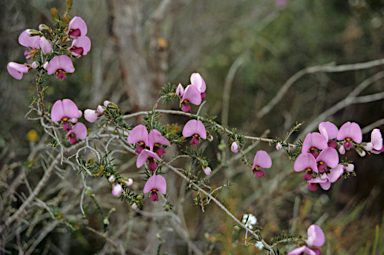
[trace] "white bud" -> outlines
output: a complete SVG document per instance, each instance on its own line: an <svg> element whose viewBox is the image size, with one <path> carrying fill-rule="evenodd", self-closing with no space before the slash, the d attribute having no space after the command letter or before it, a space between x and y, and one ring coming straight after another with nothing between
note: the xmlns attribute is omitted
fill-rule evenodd
<svg viewBox="0 0 384 255"><path fill-rule="evenodd" d="M47 65L50 63L48 61L44 63L43 66L44 69L47 69Z"/></svg>
<svg viewBox="0 0 384 255"><path fill-rule="evenodd" d="M358 154L362 157L365 157L366 156L366 152L363 150L359 151L361 150L357 150Z"/></svg>
<svg viewBox="0 0 384 255"><path fill-rule="evenodd" d="M211 134L208 138L208 141L211 142L212 142L214 138L213 137Z"/></svg>
<svg viewBox="0 0 384 255"><path fill-rule="evenodd" d="M126 181L125 182L126 186L131 186L133 184L133 180L130 178Z"/></svg>
<svg viewBox="0 0 384 255"><path fill-rule="evenodd" d="M103 104L105 107L108 107L108 105L110 102L111 101L105 100Z"/></svg>
<svg viewBox="0 0 384 255"><path fill-rule="evenodd" d="M207 176L209 176L211 173L211 168L209 167L205 167L207 168L203 168L204 171Z"/></svg>
<svg viewBox="0 0 384 255"><path fill-rule="evenodd" d="M108 180L111 184L112 183L115 181L115 176L113 175L111 175Z"/></svg>
<svg viewBox="0 0 384 255"><path fill-rule="evenodd" d="M122 191L122 186L119 184L113 184L112 187L112 195L116 197L119 197L121 195Z"/></svg>
<svg viewBox="0 0 384 255"><path fill-rule="evenodd" d="M366 151L372 151L373 147L373 145L370 141L369 144L368 142L366 146L364 146L364 147Z"/></svg>
<svg viewBox="0 0 384 255"><path fill-rule="evenodd" d="M346 171L351 172L354 170L354 165L352 164L348 164L345 168Z"/></svg>
<svg viewBox="0 0 384 255"><path fill-rule="evenodd" d="M344 155L345 153L345 149L343 145L338 148L340 149L338 149L340 154Z"/></svg>
<svg viewBox="0 0 384 255"><path fill-rule="evenodd" d="M31 65L32 68L34 69L38 68L39 64L39 62L38 61L34 61Z"/></svg>
<svg viewBox="0 0 384 255"><path fill-rule="evenodd" d="M181 84L180 82L176 90L176 93L178 97L182 97L184 93L184 89L182 85Z"/></svg>
<svg viewBox="0 0 384 255"><path fill-rule="evenodd" d="M102 106L100 105L98 105L97 110L98 113L101 114L105 111L104 110Z"/></svg>

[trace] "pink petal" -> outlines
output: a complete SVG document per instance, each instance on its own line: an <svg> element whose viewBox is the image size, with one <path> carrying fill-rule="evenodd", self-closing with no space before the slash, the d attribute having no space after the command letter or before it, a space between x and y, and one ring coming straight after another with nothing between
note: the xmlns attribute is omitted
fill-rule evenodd
<svg viewBox="0 0 384 255"><path fill-rule="evenodd" d="M206 139L206 132L204 124L200 121L199 121L192 119L193 120L189 120L185 125L182 133L184 137L188 137L192 136L196 134L199 135L202 139Z"/></svg>
<svg viewBox="0 0 384 255"><path fill-rule="evenodd" d="M63 70L69 73L73 73L75 70L75 69L71 60L68 56L64 55L59 55L61 56L55 56L48 64L46 70L48 71L48 75L49 75L53 74L59 70Z"/></svg>
<svg viewBox="0 0 384 255"><path fill-rule="evenodd" d="M238 146L237 142L233 142L231 146L231 151L234 153L238 153Z"/></svg>
<svg viewBox="0 0 384 255"><path fill-rule="evenodd" d="M383 142L382 135L380 131L380 129L374 129L371 134L371 142L374 150L380 150L383 146Z"/></svg>
<svg viewBox="0 0 384 255"><path fill-rule="evenodd" d="M87 135L87 130L86 126L82 123L81 122L77 122L72 128L72 132L80 139L85 139Z"/></svg>
<svg viewBox="0 0 384 255"><path fill-rule="evenodd" d="M147 193L154 189L158 190L160 193L165 194L166 194L166 182L165 178L161 175L152 175L147 181L144 187L143 192L143 193Z"/></svg>
<svg viewBox="0 0 384 255"><path fill-rule="evenodd" d="M146 161L149 157L156 159L160 161L162 161L162 159L155 153L149 150L145 149L143 149L137 159L137 160L136 164L137 168L141 167Z"/></svg>
<svg viewBox="0 0 384 255"><path fill-rule="evenodd" d="M116 197L119 197L121 195L122 191L122 186L119 184L113 184L112 187L112 195Z"/></svg>
<svg viewBox="0 0 384 255"><path fill-rule="evenodd" d="M10 75L16 79L21 80L23 76L23 73L27 73L29 69L26 65L22 64L20 64L13 62L9 62L7 65L7 69Z"/></svg>
<svg viewBox="0 0 384 255"><path fill-rule="evenodd" d="M321 134L325 136L325 132L327 136L326 135L327 140L330 140L336 138L338 133L338 129L336 125L330 122L321 122L319 125L319 130Z"/></svg>
<svg viewBox="0 0 384 255"><path fill-rule="evenodd" d="M98 113L101 114L104 112L104 108L100 105L98 105L97 110Z"/></svg>
<svg viewBox="0 0 384 255"><path fill-rule="evenodd" d="M63 99L62 102L62 104L64 112L64 117L71 118L80 118L82 115L75 103L72 100L68 99Z"/></svg>
<svg viewBox="0 0 384 255"><path fill-rule="evenodd" d="M64 113L63 104L64 103L60 100L57 100L53 105L51 111L51 119L53 122L57 122L62 120L62 119L66 117Z"/></svg>
<svg viewBox="0 0 384 255"><path fill-rule="evenodd" d="M256 166L264 168L269 168L272 166L272 162L270 157L267 152L266 152L262 150L258 150L260 151L257 151L256 155L255 155L253 164L252 168L253 170Z"/></svg>
<svg viewBox="0 0 384 255"><path fill-rule="evenodd" d="M23 46L32 48L37 49L41 48L40 47L40 36L29 36L25 29L20 35L18 39L19 44Z"/></svg>
<svg viewBox="0 0 384 255"><path fill-rule="evenodd" d="M164 137L161 134L158 130L154 129L149 133L149 138L148 138L150 150L153 150L155 144L170 145L170 142Z"/></svg>
<svg viewBox="0 0 384 255"><path fill-rule="evenodd" d="M308 168L315 172L319 172L318 171L316 160L312 154L308 153L303 153L299 155L294 164L294 169L297 173L298 172L308 169Z"/></svg>
<svg viewBox="0 0 384 255"><path fill-rule="evenodd" d="M178 97L182 97L184 93L184 88L183 87L179 82L179 84L176 90L176 93Z"/></svg>
<svg viewBox="0 0 384 255"><path fill-rule="evenodd" d="M205 92L206 88L206 84L204 80L200 74L198 73L193 73L190 78L191 84L198 88L201 93Z"/></svg>
<svg viewBox="0 0 384 255"><path fill-rule="evenodd" d="M320 227L316 225L311 225L308 229L307 231L308 237L309 240L306 241L309 246L315 246L319 247L323 245L325 241L325 237L324 233Z"/></svg>
<svg viewBox="0 0 384 255"><path fill-rule="evenodd" d="M84 36L73 40L71 47L70 46L71 52L73 48L82 48L81 56L82 55L87 55L91 48L91 41L88 36ZM76 54L72 54L76 56L78 55Z"/></svg>
<svg viewBox="0 0 384 255"><path fill-rule="evenodd" d="M322 150L327 148L328 146L327 141L325 137L319 133L313 132L315 133L308 133L305 138L302 147L302 153L310 152L308 151L312 148L316 148Z"/></svg>
<svg viewBox="0 0 384 255"><path fill-rule="evenodd" d="M329 190L331 185L331 181L330 183L329 179L326 179L326 181L322 183L319 183L323 190Z"/></svg>
<svg viewBox="0 0 384 255"><path fill-rule="evenodd" d="M98 113L94 110L90 109L86 109L84 112L84 117L88 122L93 123L97 121L99 117L98 118L99 113Z"/></svg>
<svg viewBox="0 0 384 255"><path fill-rule="evenodd" d="M129 134L127 140L128 143L133 144L141 142L144 142L145 145L148 146L148 132L145 126L141 124L132 129L132 130Z"/></svg>
<svg viewBox="0 0 384 255"><path fill-rule="evenodd" d="M337 136L337 140L343 140L347 138L349 138L356 142L357 143L361 143L362 141L362 133L361 129L357 123L346 122L340 129Z"/></svg>
<svg viewBox="0 0 384 255"><path fill-rule="evenodd" d="M189 85L188 85L184 92L183 97L181 101L182 102L187 101L195 105L200 105L201 103L201 94L197 87Z"/></svg>
<svg viewBox="0 0 384 255"><path fill-rule="evenodd" d="M322 151L316 159L317 162L323 161L322 162L326 163L326 165L332 168L334 168L338 165L339 161L339 157L337 152L336 149L332 148L333 147L328 147L328 148Z"/></svg>
<svg viewBox="0 0 384 255"><path fill-rule="evenodd" d="M70 22L68 26L67 34L74 38L85 36L87 33L87 26L83 19L77 16L75 16ZM77 30L79 31L76 31Z"/></svg>
<svg viewBox="0 0 384 255"><path fill-rule="evenodd" d="M327 174L329 181L332 183L336 182L344 172L344 168L342 164L341 166L340 164L338 165L334 168L331 169L329 174Z"/></svg>
<svg viewBox="0 0 384 255"><path fill-rule="evenodd" d="M287 255L300 255L304 253L305 253L309 255L316 255L316 253L307 247L306 246L302 246L302 247L297 248L288 253Z"/></svg>
<svg viewBox="0 0 384 255"><path fill-rule="evenodd" d="M40 47L44 54L46 54L52 51L52 46L51 42L46 39L45 37L41 37L40 40Z"/></svg>

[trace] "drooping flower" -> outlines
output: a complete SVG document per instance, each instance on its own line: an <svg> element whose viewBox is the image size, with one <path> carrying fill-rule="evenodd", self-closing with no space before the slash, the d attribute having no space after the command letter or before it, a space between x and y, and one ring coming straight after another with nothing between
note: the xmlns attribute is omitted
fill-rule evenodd
<svg viewBox="0 0 384 255"><path fill-rule="evenodd" d="M52 43L45 38L46 37L41 37L40 40L40 47L44 54L46 54L52 51Z"/></svg>
<svg viewBox="0 0 384 255"><path fill-rule="evenodd" d="M73 40L72 44L70 48L70 53L71 51L72 55L78 58L85 55L90 51L91 47L91 41L87 36L83 36Z"/></svg>
<svg viewBox="0 0 384 255"><path fill-rule="evenodd" d="M204 124L200 121L192 119L187 122L184 127L182 133L184 137L189 137L193 136L193 138L191 140L190 144L197 145L198 145L199 141L199 137L200 137L205 140L206 138L206 130Z"/></svg>
<svg viewBox="0 0 384 255"><path fill-rule="evenodd" d="M310 153L316 158L318 155L318 151L317 153L316 149L323 150L327 148L328 146L327 141L325 137L319 133L315 132L311 133L308 133L305 138L302 147L302 153Z"/></svg>
<svg viewBox="0 0 384 255"><path fill-rule="evenodd" d="M29 69L27 65L15 63L16 62L9 62L7 65L7 69L10 75L16 79L19 80L23 79L22 78L24 73L28 73Z"/></svg>
<svg viewBox="0 0 384 255"><path fill-rule="evenodd" d="M200 91L201 99L204 99L206 96L205 92L206 88L206 84L204 80L200 74L198 73L193 73L190 78L191 84L192 85L194 86Z"/></svg>
<svg viewBox="0 0 384 255"><path fill-rule="evenodd" d="M362 132L360 126L356 123L352 122L346 122L346 123L342 125L337 135L337 140L345 140L343 147L347 150L354 147L353 146L352 141L356 142L358 144L362 142Z"/></svg>
<svg viewBox="0 0 384 255"><path fill-rule="evenodd" d="M312 154L308 153L301 153L297 158L294 164L294 169L296 172L300 172L306 170L306 174L303 176L303 180L306 181L311 180L312 178L312 173L314 172L318 173L318 170L316 160Z"/></svg>
<svg viewBox="0 0 384 255"><path fill-rule="evenodd" d="M164 137L161 134L158 130L154 129L149 133L149 137L148 138L150 150L155 152L160 156L161 156L166 153L165 149L159 145L170 145L170 142Z"/></svg>
<svg viewBox="0 0 384 255"><path fill-rule="evenodd" d="M128 143L130 144L134 144L138 143L138 145L135 150L136 153L140 154L143 149L145 149L145 147L149 145L148 138L148 132L145 126L141 124L132 129L132 130L129 134L127 140Z"/></svg>
<svg viewBox="0 0 384 255"><path fill-rule="evenodd" d="M309 248L307 246L303 246L295 249L288 253L287 255L300 255L304 253L308 254L309 255L320 255L321 253L320 249L311 247L314 246L320 247L324 244L325 240L325 236L322 230L319 226L315 225L311 225L307 230L308 238L305 243L312 248Z"/></svg>
<svg viewBox="0 0 384 255"><path fill-rule="evenodd" d="M81 117L81 112L73 101L69 99L65 99L61 100L57 100L52 107L51 112L51 120L54 122L63 121L63 125L68 124L68 121L73 118L77 119ZM67 128L63 129L67 131L71 129L67 127Z"/></svg>
<svg viewBox="0 0 384 255"><path fill-rule="evenodd" d="M159 192L165 195L166 193L166 182L165 178L161 175L152 175L147 181L144 187L143 192L146 193L150 192L151 194L151 201L158 201L159 199L157 192L158 193Z"/></svg>
<svg viewBox="0 0 384 255"><path fill-rule="evenodd" d="M371 141L365 146L364 147L366 150L371 152L375 154L378 154L384 150L382 134L381 135L380 129L374 129L371 133Z"/></svg>
<svg viewBox="0 0 384 255"><path fill-rule="evenodd" d="M74 16L69 23L67 32L66 33L72 38L76 38L84 36L87 34L87 26L84 20L81 18L77 16Z"/></svg>
<svg viewBox="0 0 384 255"><path fill-rule="evenodd" d="M321 187L325 190L327 190L330 188L331 184L337 181L343 173L344 172L344 168L343 166L339 164L334 168L330 169L328 173L322 173L320 176L313 179L309 180L309 183L319 183Z"/></svg>
<svg viewBox="0 0 384 255"><path fill-rule="evenodd" d="M77 138L81 139L85 139L87 135L87 129L85 125L83 123L79 122L78 121L66 135L69 139L69 141L71 144L75 144L77 142Z"/></svg>
<svg viewBox="0 0 384 255"><path fill-rule="evenodd" d="M119 197L121 195L122 191L122 186L119 184L112 184L112 195L116 197Z"/></svg>
<svg viewBox="0 0 384 255"><path fill-rule="evenodd" d="M184 93L184 89L182 85L181 86L180 82L176 90L176 94L178 97L182 97Z"/></svg>
<svg viewBox="0 0 384 255"><path fill-rule="evenodd" d="M238 147L239 147L237 142L233 142L231 146L231 151L234 153L238 153Z"/></svg>
<svg viewBox="0 0 384 255"><path fill-rule="evenodd" d="M100 105L99 104L96 110L90 109L88 109L84 110L84 117L88 122L92 123L96 122L103 113L104 111L103 107Z"/></svg>
<svg viewBox="0 0 384 255"><path fill-rule="evenodd" d="M266 152L262 150L258 150L254 158L252 169L258 178L265 176L264 171L258 168L269 168L272 166L272 162L270 157L267 152Z"/></svg>
<svg viewBox="0 0 384 255"><path fill-rule="evenodd" d="M143 149L137 159L136 164L137 168L140 168L148 159L148 167L150 171L154 171L157 169L157 165L155 161L153 160L155 159L159 161L163 161L162 160L157 154L152 151L145 149Z"/></svg>
<svg viewBox="0 0 384 255"><path fill-rule="evenodd" d="M68 56L64 55L59 55L61 56L55 56L48 64L46 68L48 75L51 75L57 72L57 77L61 80L62 80L67 77L66 76L64 72L70 73L74 73L75 69L71 60Z"/></svg>
<svg viewBox="0 0 384 255"><path fill-rule="evenodd" d="M199 90L196 86L190 85L188 85L183 94L183 96L180 103L182 106L182 110L185 112L189 113L191 112L191 108L190 105L186 104L189 102L195 105L200 105L201 103L201 94Z"/></svg>

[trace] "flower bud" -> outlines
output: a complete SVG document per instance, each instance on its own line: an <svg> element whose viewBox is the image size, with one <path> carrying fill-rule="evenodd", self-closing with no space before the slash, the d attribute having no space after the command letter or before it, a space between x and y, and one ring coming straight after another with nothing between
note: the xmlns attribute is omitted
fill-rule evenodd
<svg viewBox="0 0 384 255"><path fill-rule="evenodd" d="M127 186L131 186L133 183L133 181L130 177L129 179L125 181L125 185Z"/></svg>
<svg viewBox="0 0 384 255"><path fill-rule="evenodd" d="M38 68L39 64L39 62L38 61L34 61L31 65L32 69L34 69Z"/></svg>
<svg viewBox="0 0 384 255"><path fill-rule="evenodd" d="M40 35L40 32L34 29L29 29L25 30L27 34L27 35L32 36Z"/></svg>
<svg viewBox="0 0 384 255"><path fill-rule="evenodd" d="M103 104L105 107L109 107L107 106L111 103L109 102L111 101L105 100Z"/></svg>
<svg viewBox="0 0 384 255"><path fill-rule="evenodd" d="M97 110L98 113L101 114L105 111L104 110L102 106L100 105L98 105Z"/></svg>
<svg viewBox="0 0 384 255"><path fill-rule="evenodd" d="M137 204L135 203L132 205L132 209L136 209L137 208Z"/></svg>
<svg viewBox="0 0 384 255"><path fill-rule="evenodd" d="M176 94L178 97L182 97L184 93L184 89L182 85L181 84L180 82L176 90Z"/></svg>
<svg viewBox="0 0 384 255"><path fill-rule="evenodd" d="M237 143L238 142L233 142L231 146L231 151L234 153L238 153L238 147L239 147Z"/></svg>
<svg viewBox="0 0 384 255"><path fill-rule="evenodd" d="M354 165L352 164L347 164L349 165L345 166L345 170L349 172L352 172L354 169Z"/></svg>
<svg viewBox="0 0 384 255"><path fill-rule="evenodd" d="M339 149L339 153L343 155L345 154L345 150L344 146L340 146Z"/></svg>
<svg viewBox="0 0 384 255"><path fill-rule="evenodd" d="M71 118L70 121L71 122L74 124L77 123L78 119L76 118Z"/></svg>
<svg viewBox="0 0 384 255"><path fill-rule="evenodd" d="M364 146L364 147L366 151L372 151L373 147L373 145L370 141L369 144L368 142L366 146Z"/></svg>
<svg viewBox="0 0 384 255"><path fill-rule="evenodd" d="M113 175L111 175L108 180L111 184L112 183L115 181L115 176Z"/></svg>
<svg viewBox="0 0 384 255"><path fill-rule="evenodd" d="M207 168L203 168L203 170L208 177L211 173L211 168L209 167L205 167Z"/></svg>
<svg viewBox="0 0 384 255"><path fill-rule="evenodd" d="M281 150L282 148L282 146L280 142L278 142L276 146L276 150Z"/></svg>
<svg viewBox="0 0 384 255"><path fill-rule="evenodd" d="M358 154L362 157L365 157L366 156L366 152L363 150L356 150Z"/></svg>
<svg viewBox="0 0 384 255"><path fill-rule="evenodd" d="M122 186L119 184L113 184L112 187L112 195L116 197L119 197L121 195L122 191Z"/></svg>
<svg viewBox="0 0 384 255"><path fill-rule="evenodd" d="M44 24L40 24L39 27L39 29L40 31L49 30L49 27L48 26Z"/></svg>
<svg viewBox="0 0 384 255"><path fill-rule="evenodd" d="M46 70L49 63L48 61L43 64L43 68Z"/></svg>

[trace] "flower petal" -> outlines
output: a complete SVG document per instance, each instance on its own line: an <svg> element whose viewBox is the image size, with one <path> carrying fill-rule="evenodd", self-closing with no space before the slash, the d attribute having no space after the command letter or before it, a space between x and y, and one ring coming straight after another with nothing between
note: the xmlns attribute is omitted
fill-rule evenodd
<svg viewBox="0 0 384 255"><path fill-rule="evenodd" d="M184 92L181 102L187 101L186 100L195 105L200 105L201 103L201 94L198 88L194 86L190 85L188 85Z"/></svg>
<svg viewBox="0 0 384 255"><path fill-rule="evenodd" d="M157 154L152 151L145 149L143 149L137 159L136 164L136 165L138 168L142 166L149 157L156 159L160 161L162 161L162 160Z"/></svg>
<svg viewBox="0 0 384 255"><path fill-rule="evenodd" d="M198 89L200 92L201 93L205 92L206 88L206 84L204 80L200 74L198 73L193 73L190 78L191 84L198 88Z"/></svg>
<svg viewBox="0 0 384 255"><path fill-rule="evenodd" d="M64 55L59 55L61 56L56 56L48 63L47 67L48 75L49 75L53 74L59 70L63 70L69 73L73 73L75 70L75 69L71 60L68 56Z"/></svg>
<svg viewBox="0 0 384 255"><path fill-rule="evenodd" d="M45 37L41 37L40 40L40 47L44 54L46 54L52 51L52 46L51 42L46 39Z"/></svg>
<svg viewBox="0 0 384 255"><path fill-rule="evenodd" d="M252 168L253 170L256 166L264 168L269 168L272 166L272 162L270 157L267 152L266 152L262 150L258 150L260 151L257 151L256 155L255 155L253 164Z"/></svg>
<svg viewBox="0 0 384 255"><path fill-rule="evenodd" d="M316 132L312 132L314 133L308 133L305 138L302 147L302 153L310 152L308 151L312 148L316 148L322 150L326 149L328 146L326 138L321 134Z"/></svg>
<svg viewBox="0 0 384 255"><path fill-rule="evenodd" d="M308 229L307 231L308 237L311 237L311 242L306 241L309 246L315 246L319 247L323 245L325 241L325 237L324 233L320 227L316 225L311 225Z"/></svg>
<svg viewBox="0 0 384 255"><path fill-rule="evenodd" d="M361 143L362 141L362 133L361 129L357 123L352 122L346 122L340 129L337 136L337 140L343 140L347 138L349 138L351 139L357 143Z"/></svg>
<svg viewBox="0 0 384 255"><path fill-rule="evenodd" d="M7 69L10 75L16 79L21 80L23 76L23 73L27 73L29 69L28 68L27 66L23 64L19 64L14 62L9 62L7 65Z"/></svg>
<svg viewBox="0 0 384 255"><path fill-rule="evenodd" d="M333 147L328 147L328 148L322 151L316 159L317 162L323 161L322 162L326 163L326 165L332 168L334 168L338 165L339 161L339 156L336 150L337 149L331 148Z"/></svg>
<svg viewBox="0 0 384 255"><path fill-rule="evenodd" d="M154 129L149 133L149 138L148 138L150 150L154 151L153 150L155 144L170 145L170 142L164 137L161 134L158 130Z"/></svg>
<svg viewBox="0 0 384 255"><path fill-rule="evenodd" d="M29 36L25 29L20 35L18 39L19 44L23 46L32 48L37 49L41 48L40 47L40 36Z"/></svg>
<svg viewBox="0 0 384 255"><path fill-rule="evenodd" d="M327 136L327 140L330 140L336 138L338 133L338 129L336 125L328 121L326 122L321 122L319 125L319 130L321 134L325 136L325 132Z"/></svg>
<svg viewBox="0 0 384 255"><path fill-rule="evenodd" d="M77 56L79 54L75 54L72 52L72 48L82 48L82 51L80 55L87 55L91 48L91 41L88 36L84 36L73 40L72 44L70 48L73 55Z"/></svg>
<svg viewBox="0 0 384 255"><path fill-rule="evenodd" d="M98 118L99 113L98 113L94 110L90 109L86 109L85 111L84 109L84 117L88 122L93 123L97 121L99 117Z"/></svg>
<svg viewBox="0 0 384 255"><path fill-rule="evenodd" d="M343 165L338 164L336 167L331 169L329 174L327 174L329 181L332 183L336 182L339 178L344 172L344 168Z"/></svg>
<svg viewBox="0 0 384 255"><path fill-rule="evenodd" d="M307 247L306 246L302 246L302 247L297 248L288 253L287 255L300 255L304 253L305 253L309 255L316 255L316 253Z"/></svg>
<svg viewBox="0 0 384 255"><path fill-rule="evenodd" d="M72 128L72 131L76 136L77 137L81 139L85 139L87 135L87 130L86 126L82 123L81 122L77 122Z"/></svg>
<svg viewBox="0 0 384 255"><path fill-rule="evenodd" d="M67 34L74 38L85 36L87 33L87 26L84 20L81 18L77 16L76 16L70 20L68 27ZM76 31L77 30L79 31Z"/></svg>
<svg viewBox="0 0 384 255"><path fill-rule="evenodd" d="M64 114L65 116L63 117L72 118L80 118L82 115L75 103L72 100L68 99L63 99L62 102Z"/></svg>
<svg viewBox="0 0 384 255"><path fill-rule="evenodd" d="M319 172L318 171L316 160L312 154L308 153L301 153L297 158L294 164L294 169L297 173L298 172L308 169L308 168L315 172Z"/></svg>
<svg viewBox="0 0 384 255"><path fill-rule="evenodd" d="M374 129L371 134L371 141L373 148L373 149L377 150L381 150L383 146L383 140L382 135L380 131L380 129Z"/></svg>
<svg viewBox="0 0 384 255"><path fill-rule="evenodd" d="M182 133L184 137L188 137L192 136L196 134L199 135L202 139L206 139L206 132L204 124L200 121L199 121L192 119L193 120L189 120L185 125Z"/></svg>
<svg viewBox="0 0 384 255"><path fill-rule="evenodd" d="M51 111L51 119L53 122L57 122L61 120L65 117L66 117L64 113L63 104L62 100L57 100L53 105Z"/></svg>
<svg viewBox="0 0 384 255"><path fill-rule="evenodd" d="M145 145L148 146L148 132L145 126L141 124L132 129L128 136L127 141L128 143L133 144L141 142L144 142Z"/></svg>
<svg viewBox="0 0 384 255"><path fill-rule="evenodd" d="M152 175L147 181L144 187L143 192L143 193L147 193L154 189L158 190L160 193L165 194L166 194L166 182L165 178L161 175Z"/></svg>

